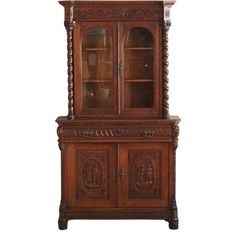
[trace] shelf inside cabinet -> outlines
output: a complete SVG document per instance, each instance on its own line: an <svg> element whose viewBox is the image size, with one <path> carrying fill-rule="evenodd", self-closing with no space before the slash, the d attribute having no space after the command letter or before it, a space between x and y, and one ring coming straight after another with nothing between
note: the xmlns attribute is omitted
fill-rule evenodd
<svg viewBox="0 0 236 236"><path fill-rule="evenodd" d="M89 79L87 80L83 80L83 83L112 83L114 82L110 79L102 79L104 80L92 79L91 80Z"/></svg>
<svg viewBox="0 0 236 236"><path fill-rule="evenodd" d="M84 51L106 51L110 50L110 48L83 48Z"/></svg>
<svg viewBox="0 0 236 236"><path fill-rule="evenodd" d="M123 81L131 83L136 83L136 82L140 83L145 82L153 82L153 80L149 79L126 79Z"/></svg>
<svg viewBox="0 0 236 236"><path fill-rule="evenodd" d="M125 50L135 50L133 51L138 50L152 50L155 48L151 47L127 47L129 48L125 48Z"/></svg>

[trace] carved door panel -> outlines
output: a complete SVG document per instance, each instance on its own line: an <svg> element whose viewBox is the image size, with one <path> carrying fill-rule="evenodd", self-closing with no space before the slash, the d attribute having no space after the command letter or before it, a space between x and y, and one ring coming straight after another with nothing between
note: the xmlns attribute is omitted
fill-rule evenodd
<svg viewBox="0 0 236 236"><path fill-rule="evenodd" d="M115 145L111 144L71 144L67 145L72 147L66 149L65 161L65 167L66 175L68 175L66 186L68 202L70 203L71 207L114 207L117 201L116 197L117 193L117 183L115 178L116 174L116 149Z"/></svg>
<svg viewBox="0 0 236 236"><path fill-rule="evenodd" d="M168 144L143 144L135 143L133 144L122 144L120 152L120 159L119 198L119 205L123 207L164 207L168 205Z"/></svg>

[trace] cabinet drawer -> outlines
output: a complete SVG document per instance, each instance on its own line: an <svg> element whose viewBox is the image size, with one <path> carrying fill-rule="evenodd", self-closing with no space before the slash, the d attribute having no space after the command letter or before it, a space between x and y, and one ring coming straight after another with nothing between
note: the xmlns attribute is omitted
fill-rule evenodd
<svg viewBox="0 0 236 236"><path fill-rule="evenodd" d="M119 140L148 139L163 140L172 141L174 134L174 129L170 126L143 126L145 125L135 126L130 125L128 126L91 126L87 127L73 126L69 126L59 127L58 132L59 138L64 140L68 139L88 141L95 140L105 140L114 141Z"/></svg>

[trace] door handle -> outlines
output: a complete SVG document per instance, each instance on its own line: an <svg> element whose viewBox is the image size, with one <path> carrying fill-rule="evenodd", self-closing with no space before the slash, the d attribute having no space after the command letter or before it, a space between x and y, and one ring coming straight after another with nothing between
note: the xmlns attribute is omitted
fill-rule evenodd
<svg viewBox="0 0 236 236"><path fill-rule="evenodd" d="M119 172L119 177L120 175L121 180L123 180L126 174L124 168L121 168Z"/></svg>
<svg viewBox="0 0 236 236"><path fill-rule="evenodd" d="M123 65L121 61L118 65L118 72L120 79L122 76Z"/></svg>
<svg viewBox="0 0 236 236"><path fill-rule="evenodd" d="M114 168L112 171L112 178L114 182L116 179L116 172Z"/></svg>

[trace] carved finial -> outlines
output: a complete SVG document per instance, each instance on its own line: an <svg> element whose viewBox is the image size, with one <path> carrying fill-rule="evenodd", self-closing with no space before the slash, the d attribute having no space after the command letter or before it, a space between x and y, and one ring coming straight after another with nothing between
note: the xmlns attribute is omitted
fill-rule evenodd
<svg viewBox="0 0 236 236"><path fill-rule="evenodd" d="M164 9L164 25L167 31L168 31L170 26L171 26L170 13L170 8L173 7L171 6L175 4L175 0L170 0L172 1L163 1Z"/></svg>
<svg viewBox="0 0 236 236"><path fill-rule="evenodd" d="M74 7L73 4L70 8L69 15L69 21L65 21L65 25L67 32L67 45L68 69L68 117L69 119L73 119L74 117L74 77L73 58L73 30L76 24L74 20Z"/></svg>

